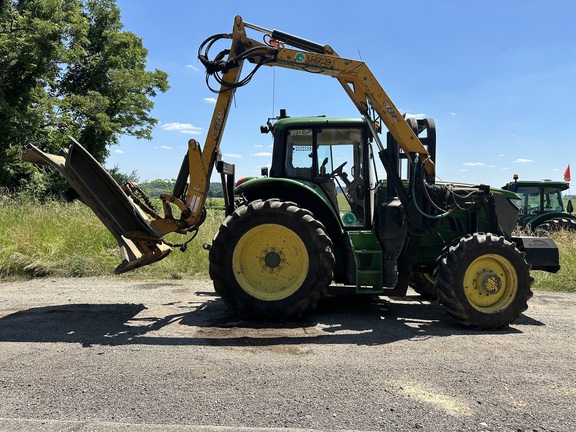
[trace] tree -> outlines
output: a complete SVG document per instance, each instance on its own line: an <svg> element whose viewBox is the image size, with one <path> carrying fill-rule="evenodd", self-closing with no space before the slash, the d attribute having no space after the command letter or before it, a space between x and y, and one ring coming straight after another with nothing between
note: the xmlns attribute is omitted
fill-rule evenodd
<svg viewBox="0 0 576 432"><path fill-rule="evenodd" d="M131 181L129 182L139 183L139 176L137 171L135 170L129 173L125 173L120 171L120 166L116 165L108 170L108 172L115 181L121 186L125 183Z"/></svg>
<svg viewBox="0 0 576 432"><path fill-rule="evenodd" d="M0 162L3 168L0 178L0 186L21 187L34 181L33 168L17 160L18 150L27 144L32 143L52 153L69 145L69 134L79 140L98 161L104 162L109 153L109 146L118 143L120 135L126 134L150 140L152 128L158 121L149 115L153 107L152 97L168 89L167 74L161 70L146 71L147 50L142 46L142 40L132 33L123 30L119 9L113 0L26 0L12 1L0 0Z"/></svg>
<svg viewBox="0 0 576 432"><path fill-rule="evenodd" d="M0 171L0 185L12 187L21 186L26 179L30 180L33 168L17 161L19 147L27 143L46 141L43 124L47 116L44 112L51 87L53 87L59 72L59 65L64 61L66 52L65 39L70 33L71 25L80 11L78 2L61 2L52 0L4 1L0 4L0 163L2 167Z"/></svg>
<svg viewBox="0 0 576 432"><path fill-rule="evenodd" d="M81 47L84 54L68 68L60 83L60 93L66 110L75 114L75 120L83 125L78 140L102 163L108 155L108 145L117 143L121 132L150 140L152 128L158 121L149 115L154 103L148 98L156 96L157 89L163 92L168 89L166 73L159 70L146 71L146 61L147 51L142 44L142 40L132 33L121 31L120 12L115 5L115 0L88 0L85 16L89 23L87 37L71 40L72 46Z"/></svg>

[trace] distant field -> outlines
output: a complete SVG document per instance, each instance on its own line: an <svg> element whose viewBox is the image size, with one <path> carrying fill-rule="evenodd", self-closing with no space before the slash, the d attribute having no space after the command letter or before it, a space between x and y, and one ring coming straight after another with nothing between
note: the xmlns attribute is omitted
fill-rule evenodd
<svg viewBox="0 0 576 432"><path fill-rule="evenodd" d="M0 232L0 278L53 276L68 277L111 275L121 260L118 246L114 238L90 210L78 201L68 204L52 201L41 204L29 199L10 200L0 196L0 223L3 228ZM224 210L208 209L206 221L201 227L196 238L189 243L185 252L176 249L164 260L121 276L126 278L183 279L187 278L208 279L208 252L201 247L205 243L210 243L224 217ZM534 288L546 290L576 292L576 235L566 232L561 232L554 235L560 251L562 269L556 275L538 271L531 272L535 279ZM222 198L210 198L207 203L210 207L222 207L224 203ZM167 238L172 242L182 242L187 238L173 233Z"/></svg>

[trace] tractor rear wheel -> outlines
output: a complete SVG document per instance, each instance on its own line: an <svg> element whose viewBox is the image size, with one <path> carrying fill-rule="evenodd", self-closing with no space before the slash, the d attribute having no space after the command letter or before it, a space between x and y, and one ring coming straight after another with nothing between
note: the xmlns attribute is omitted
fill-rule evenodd
<svg viewBox="0 0 576 432"><path fill-rule="evenodd" d="M502 237L487 233L477 233L463 237L459 242L448 247L439 258L435 275L437 282L436 288L439 300L449 315L462 324L478 330L503 328L514 322L527 307L527 301L532 297L531 284L533 280L529 275L530 266L525 259L525 254L517 249L514 244Z"/></svg>
<svg viewBox="0 0 576 432"><path fill-rule="evenodd" d="M576 231L576 220L568 218L553 218L539 225L534 229L535 233L545 235L552 232L563 230Z"/></svg>
<svg viewBox="0 0 576 432"><path fill-rule="evenodd" d="M246 319L277 321L298 318L314 309L321 298L325 296L333 277L334 256L332 242L325 232L324 226L307 210L300 208L296 204L275 199L257 200L240 207L224 221L215 237L209 254L210 274L216 291L223 299L226 304Z"/></svg>

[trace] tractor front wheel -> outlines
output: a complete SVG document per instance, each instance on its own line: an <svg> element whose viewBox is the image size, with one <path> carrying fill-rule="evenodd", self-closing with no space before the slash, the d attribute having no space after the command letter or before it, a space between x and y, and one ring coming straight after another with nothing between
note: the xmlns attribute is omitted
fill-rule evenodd
<svg viewBox="0 0 576 432"><path fill-rule="evenodd" d="M265 201L257 200L239 208L223 222L214 239L209 255L211 276L216 291L223 299L226 304L246 319L276 321L298 318L314 309L319 301L326 293L333 276L334 259L332 242L325 232L324 226L308 211L292 203L270 199Z"/></svg>
<svg viewBox="0 0 576 432"><path fill-rule="evenodd" d="M478 330L503 328L514 322L527 307L527 301L532 297L531 284L533 280L530 276L530 266L525 259L525 254L517 249L514 244L502 237L487 233L477 233L464 237L454 244L448 247L439 258L435 276L437 281L436 290L438 299L449 315L462 324Z"/></svg>

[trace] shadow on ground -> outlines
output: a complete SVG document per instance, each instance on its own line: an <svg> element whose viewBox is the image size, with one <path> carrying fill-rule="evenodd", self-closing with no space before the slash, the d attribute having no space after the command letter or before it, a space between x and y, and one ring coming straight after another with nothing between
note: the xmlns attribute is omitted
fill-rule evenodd
<svg viewBox="0 0 576 432"><path fill-rule="evenodd" d="M31 308L13 313L0 319L0 342L53 342L78 343L83 346L140 344L147 345L256 346L292 345L301 344L336 344L381 345L401 340L420 340L428 338L467 334L478 335L487 333L469 330L454 323L439 305L421 300L420 296L410 296L400 299L391 299L373 296L367 297L355 295L331 295L322 301L315 312L301 321L284 323L266 323L241 320L226 308L223 302L211 292L197 293L195 301L166 304L159 308L148 309L144 304L71 304ZM508 333L521 332L521 326L544 325L523 314L513 326L497 333Z"/></svg>

